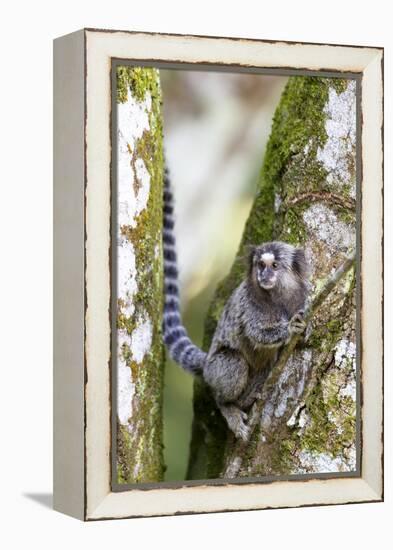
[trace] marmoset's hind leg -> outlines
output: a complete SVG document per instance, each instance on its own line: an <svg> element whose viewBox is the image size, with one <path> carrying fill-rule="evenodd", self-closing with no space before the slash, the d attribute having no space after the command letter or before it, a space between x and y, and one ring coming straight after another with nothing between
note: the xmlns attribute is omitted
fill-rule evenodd
<svg viewBox="0 0 393 550"><path fill-rule="evenodd" d="M248 365L244 358L239 353L229 349L224 349L208 357L203 369L203 377L214 393L216 400L223 403L230 402L235 402L247 386L249 373Z"/></svg>
<svg viewBox="0 0 393 550"><path fill-rule="evenodd" d="M243 357L238 353L228 349L220 352L209 357L205 364L203 372L204 379L213 391L217 405L231 430L237 437L247 440L249 436L249 429L245 422L247 415L239 407L236 403L239 397L244 391L247 386L248 380L249 369L247 364Z"/></svg>

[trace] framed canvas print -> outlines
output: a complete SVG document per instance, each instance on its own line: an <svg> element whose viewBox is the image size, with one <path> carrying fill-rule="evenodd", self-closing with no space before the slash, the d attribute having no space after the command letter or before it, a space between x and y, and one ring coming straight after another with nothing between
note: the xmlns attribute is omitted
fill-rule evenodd
<svg viewBox="0 0 393 550"><path fill-rule="evenodd" d="M85 29L54 40L55 331L54 338L54 508L85 520L381 501L383 497L383 221L383 49L379 48Z"/></svg>

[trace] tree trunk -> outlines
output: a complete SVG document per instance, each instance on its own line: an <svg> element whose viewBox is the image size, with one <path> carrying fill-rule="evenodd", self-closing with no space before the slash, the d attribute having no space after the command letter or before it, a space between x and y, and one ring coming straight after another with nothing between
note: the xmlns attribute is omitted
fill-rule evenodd
<svg viewBox="0 0 393 550"><path fill-rule="evenodd" d="M351 268L340 281L311 320L306 339L295 351L276 377L274 367L271 375L272 389L264 398L261 415L251 441L244 450L237 467L232 471L236 442L216 408L208 389L202 381L196 381L194 391L194 416L188 479L249 476L285 475L302 473L347 472L356 468L356 406L355 275ZM276 112L258 185L258 193L245 228L239 251L229 275L218 287L208 313L205 326L205 350L208 348L218 320L227 299L246 274L242 259L245 245L272 240L281 240L304 247L312 267L312 282L314 294L321 286L325 278L338 267L355 247L355 203L356 87L354 81L314 77L294 77L289 80Z"/></svg>
<svg viewBox="0 0 393 550"><path fill-rule="evenodd" d="M161 95L158 70L149 68L117 67L117 218L115 222L117 269L117 475L118 483L161 481L164 473L163 454L162 399L163 391L164 361L161 329L163 300L162 244L162 193L163 165Z"/></svg>

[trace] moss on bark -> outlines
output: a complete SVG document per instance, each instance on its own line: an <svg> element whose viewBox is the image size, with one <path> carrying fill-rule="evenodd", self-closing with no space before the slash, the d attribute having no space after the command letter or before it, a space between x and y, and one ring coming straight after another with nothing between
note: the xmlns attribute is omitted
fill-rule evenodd
<svg viewBox="0 0 393 550"><path fill-rule="evenodd" d="M129 157L129 191L133 193L134 202L145 200L140 194L148 192L147 202L127 222L118 227L120 237L133 252L135 260L135 268L129 279L130 299L128 305L123 297L118 299L117 333L122 333L126 341L121 352L121 358L129 369L130 391L132 395L129 419L117 423L117 475L119 483L150 482L162 480L164 474L162 408L164 365L164 356L161 330L163 303L162 218L163 138L161 106L162 102L159 75L157 69L134 67L117 67L117 104L136 104L136 112L148 117L142 136L136 133L127 145ZM148 327L147 334L149 341L140 354L137 333L143 323ZM138 178L138 168L142 175ZM118 379L118 384L125 383Z"/></svg>

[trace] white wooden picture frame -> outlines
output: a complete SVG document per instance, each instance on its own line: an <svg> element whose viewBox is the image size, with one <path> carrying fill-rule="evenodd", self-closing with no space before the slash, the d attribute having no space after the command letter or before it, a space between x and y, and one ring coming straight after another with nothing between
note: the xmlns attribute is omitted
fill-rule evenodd
<svg viewBox="0 0 393 550"><path fill-rule="evenodd" d="M54 246L55 299L54 360L54 508L82 520L119 518L379 501L383 499L383 196L383 49L369 47L277 42L272 41L84 29L54 40L54 205L55 223ZM135 65L164 63L171 67L192 66L281 74L337 75L350 73L359 84L361 121L360 227L361 331L361 468L356 476L297 480L252 481L245 483L180 483L176 488L157 483L155 487L113 491L111 483L111 388L110 369L111 353L110 284L111 140L111 73L112 61L135 61Z"/></svg>

